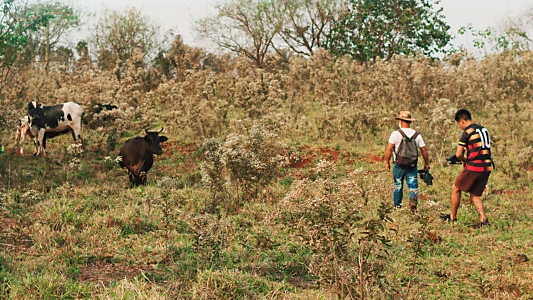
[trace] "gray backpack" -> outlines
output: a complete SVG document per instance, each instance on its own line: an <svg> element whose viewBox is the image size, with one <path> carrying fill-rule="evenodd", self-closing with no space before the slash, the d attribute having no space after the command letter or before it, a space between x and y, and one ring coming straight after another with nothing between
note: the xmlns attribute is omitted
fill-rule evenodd
<svg viewBox="0 0 533 300"><path fill-rule="evenodd" d="M418 148L415 142L415 140L419 133L415 131L415 132L411 138L407 137L403 131L403 130L399 129L399 131L402 136L402 140L400 143L396 152L396 164L401 167L407 169L416 167L418 158Z"/></svg>

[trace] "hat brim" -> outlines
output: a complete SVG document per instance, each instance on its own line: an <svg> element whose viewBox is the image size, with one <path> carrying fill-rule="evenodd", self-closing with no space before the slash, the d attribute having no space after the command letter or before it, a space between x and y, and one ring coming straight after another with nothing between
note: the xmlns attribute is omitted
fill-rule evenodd
<svg viewBox="0 0 533 300"><path fill-rule="evenodd" d="M400 120L412 122L412 121L416 121L416 119L412 118L411 118L395 117L396 120Z"/></svg>

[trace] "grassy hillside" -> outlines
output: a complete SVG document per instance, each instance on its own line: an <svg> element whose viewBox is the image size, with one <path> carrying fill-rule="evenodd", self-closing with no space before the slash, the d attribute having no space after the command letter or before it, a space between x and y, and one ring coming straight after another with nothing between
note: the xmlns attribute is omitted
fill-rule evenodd
<svg viewBox="0 0 533 300"><path fill-rule="evenodd" d="M318 52L311 60L293 59L289 65L275 65L264 70L254 69L238 58L220 70L189 69L149 90L142 86L147 77L133 63L120 81L110 73L99 72L82 65L70 71L59 68L47 75L36 69L22 75L17 84L5 91L0 111L4 122L0 134L8 152L0 154L0 299L322 299L339 298L398 299L529 299L533 297L532 243L533 239L533 158L531 129L533 53L523 53L520 58L501 55L477 61L458 55L440 63L422 59L401 57L367 68L346 59L334 60L328 53ZM445 165L444 158L454 152L460 131L452 119L457 107L471 109L475 121L489 128L496 167L483 198L492 226L478 229L468 227L478 219L474 207L464 195L456 224L441 223L438 214L448 212L451 186L461 167ZM429 149L434 184L430 187L420 181L419 213L392 210L392 178L382 162L388 137L398 124L393 117L401 110L410 110L418 120L413 126L422 133ZM70 146L71 136L61 136L48 141L48 157L32 157L33 146L27 141L24 155L18 155L14 143L14 117L23 115L26 102L36 97L45 103L75 101L85 105L84 149ZM115 161L122 142L149 127L160 128L169 139L148 175L148 186L129 189L126 174ZM117 104L119 109L95 114L91 109L96 102Z"/></svg>

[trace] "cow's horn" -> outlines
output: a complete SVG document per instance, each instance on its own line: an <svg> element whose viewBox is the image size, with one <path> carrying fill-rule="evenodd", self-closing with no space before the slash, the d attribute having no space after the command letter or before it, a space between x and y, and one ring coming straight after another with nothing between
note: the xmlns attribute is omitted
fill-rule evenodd
<svg viewBox="0 0 533 300"><path fill-rule="evenodd" d="M163 127L162 127L158 133L161 133L163 131Z"/></svg>
<svg viewBox="0 0 533 300"><path fill-rule="evenodd" d="M149 129L151 129L151 127L149 127L145 129L145 133L148 133Z"/></svg>

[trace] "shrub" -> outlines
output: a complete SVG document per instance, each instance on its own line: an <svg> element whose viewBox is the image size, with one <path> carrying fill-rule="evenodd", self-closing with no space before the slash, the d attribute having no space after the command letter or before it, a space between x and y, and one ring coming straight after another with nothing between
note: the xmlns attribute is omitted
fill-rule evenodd
<svg viewBox="0 0 533 300"><path fill-rule="evenodd" d="M388 216L391 208L383 203L378 210L378 218L374 217L364 220L362 212L371 198L381 194L379 186L384 183L380 177L378 185L368 185L365 176L360 172L353 172L346 180L336 180L334 176L335 166L333 162L321 161L314 170L317 177L315 180L304 179L294 183L291 190L281 203L281 210L288 212L288 225L294 232L311 250L311 261L309 267L310 272L318 278L321 284L332 286L337 293L339 297L364 298L366 294L374 293L376 289L385 289L386 284L382 280L382 275L387 259L387 249L389 242L385 232L385 223L391 220Z"/></svg>

